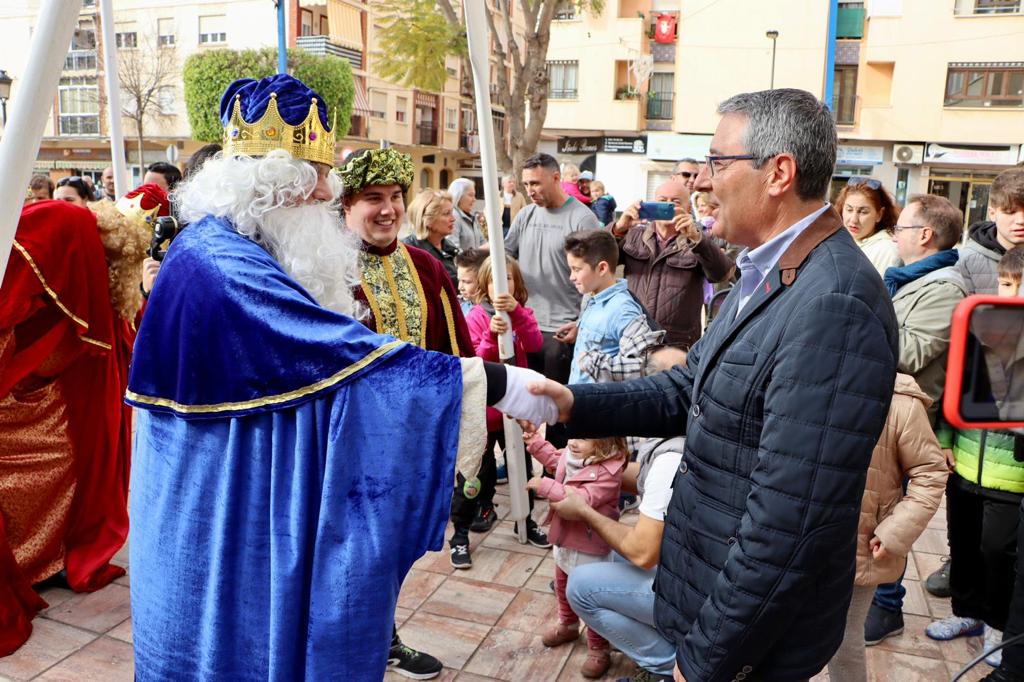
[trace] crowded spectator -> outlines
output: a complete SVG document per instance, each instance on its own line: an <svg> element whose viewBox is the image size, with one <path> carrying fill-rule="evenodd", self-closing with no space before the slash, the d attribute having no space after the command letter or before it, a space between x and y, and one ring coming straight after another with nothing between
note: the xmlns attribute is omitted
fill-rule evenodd
<svg viewBox="0 0 1024 682"><path fill-rule="evenodd" d="M184 175L184 179L188 179L194 175L203 165L206 161L215 156L222 151L222 146L217 143L211 143L201 147L192 154L185 166Z"/></svg>
<svg viewBox="0 0 1024 682"><path fill-rule="evenodd" d="M182 178L182 174L178 167L172 164L165 162L156 162L149 165L146 170L143 180L143 184L153 183L161 187L166 193L170 194L175 188Z"/></svg>
<svg viewBox="0 0 1024 682"><path fill-rule="evenodd" d="M841 216L847 229L868 258L882 276L889 267L898 267L902 264L893 239L893 228L899 216L899 211L892 199L877 179L856 176L850 178L838 196L834 205Z"/></svg>
<svg viewBox="0 0 1024 682"><path fill-rule="evenodd" d="M505 240L508 254L518 259L544 341L540 354L531 358L532 367L549 378L562 383L568 381L582 296L569 281L570 274L564 250L565 238L576 230L600 228L598 220L589 208L567 194L562 186L558 163L552 156L541 153L528 158L524 163L522 174L523 185L533 205L527 206L516 217ZM566 443L562 427L554 426L547 434L548 440L560 447Z"/></svg>
<svg viewBox="0 0 1024 682"><path fill-rule="evenodd" d="M676 216L670 221L641 221L639 217L640 201L634 202L622 214L611 230L618 240L625 276L630 289L666 332L665 343L686 350L701 337L701 310L704 303L704 283L725 281L733 271L734 264L719 246L705 236L690 214L689 194L683 182L672 180L660 184L655 193L654 201L674 203Z"/></svg>
<svg viewBox="0 0 1024 682"><path fill-rule="evenodd" d="M967 243L960 249L960 259L958 267L965 279L969 294L996 294L996 265L1007 250L1024 244L1024 168L1013 168L1002 172L995 179L990 189L988 211L989 220L977 222L969 227Z"/></svg>
<svg viewBox="0 0 1024 682"><path fill-rule="evenodd" d="M526 306L529 295L519 267L514 259L507 258L508 293L496 296L493 280L491 263L488 257L479 267L476 291L476 305L465 317L476 355L488 361L499 363L498 336L509 330L509 323L496 313L505 312L511 321L516 365L522 367L527 366L527 354L539 351L543 341L532 310ZM469 531L488 532L498 520L493 502L497 480L496 463L494 452L495 445L505 448L502 414L490 407L487 413L488 438L479 473L480 489L476 499L467 499L463 492L462 481L457 482L452 501L452 519L454 530L450 543L450 560L455 569L469 569L472 565L469 546ZM538 547L551 547L547 537L540 529L532 516L527 515L527 541ZM533 467L531 458L527 453L524 463L527 477L532 477ZM528 491L529 511L533 511L535 499L534 491Z"/></svg>
<svg viewBox="0 0 1024 682"><path fill-rule="evenodd" d="M966 243L958 249L959 255L957 267L964 279L968 295L997 293L997 267L1000 259L1008 250L1024 244L1024 168L1019 167L1004 171L996 177L990 189L988 209L989 220L978 222L970 226ZM940 568L927 577L924 588L933 595L945 598L950 596L949 578L950 568L948 558Z"/></svg>
<svg viewBox="0 0 1024 682"><path fill-rule="evenodd" d="M471 310L475 307L478 294L478 276L479 268L488 257L488 252L476 248L460 252L455 258L455 263L457 270L457 285L460 301L460 306L464 315L468 315Z"/></svg>
<svg viewBox="0 0 1024 682"><path fill-rule="evenodd" d="M863 682L867 679L864 627L877 585L901 578L905 569L909 552L934 515L942 499L948 473L945 457L934 434L926 409L932 402L909 375L899 373L896 378L895 391L883 433L872 454L862 501L857 542L856 574L852 600L847 616L845 636L839 650L828 664L829 682Z"/></svg>
<svg viewBox="0 0 1024 682"><path fill-rule="evenodd" d="M599 229L577 232L565 238L565 252L570 271L570 280L580 293L589 296L579 318L569 381L574 384L594 382L597 378L583 370L583 354L602 356L610 359L618 354L625 327L637 317L645 317L645 310L630 291L625 280L616 278L619 250L615 238L607 231ZM591 365L602 361L591 358Z"/></svg>
<svg viewBox="0 0 1024 682"><path fill-rule="evenodd" d="M101 184L104 194L103 199L111 201L115 201L117 200L114 178L114 169L112 166L108 166L102 171L101 180Z"/></svg>
<svg viewBox="0 0 1024 682"><path fill-rule="evenodd" d="M33 201L40 201L49 199L53 199L54 193L54 183L46 174L36 174L32 176L29 185L29 189L33 197Z"/></svg>
<svg viewBox="0 0 1024 682"><path fill-rule="evenodd" d="M688 199L690 193L694 191L696 180L700 170L700 162L696 159L687 157L678 161L675 166L670 179L680 181L685 185Z"/></svg>
<svg viewBox="0 0 1024 682"><path fill-rule="evenodd" d="M1024 633L1024 552L1019 551L1024 544L1024 500L1022 500L1017 523L1017 546L1015 579L1003 639L1008 640ZM1024 247L1015 247L1008 250L998 262L998 295L1002 297L1015 298L1021 295L1021 284L1024 277ZM998 668L982 679L988 682L1018 682L1024 678L1024 643L1019 642L1005 646ZM1024 463L1024 442L1018 437L1014 439L1013 461L1018 464Z"/></svg>
<svg viewBox="0 0 1024 682"><path fill-rule="evenodd" d="M567 195L571 196L582 203L589 206L591 202L591 198L588 193L582 191L580 183L581 181L581 173L579 167L570 163L563 164L562 177L562 188Z"/></svg>
<svg viewBox="0 0 1024 682"><path fill-rule="evenodd" d="M484 233L483 216L474 212L476 197L475 185L472 180L465 178L458 178L448 186L448 192L454 207L455 226L453 234L449 240L460 252L472 248L486 248L486 239Z"/></svg>
<svg viewBox="0 0 1024 682"><path fill-rule="evenodd" d="M86 187L89 197L89 202L103 199L102 192L98 191L91 176L83 174L80 176Z"/></svg>
<svg viewBox="0 0 1024 682"><path fill-rule="evenodd" d="M553 477L533 477L526 486L554 503L563 499L571 488L595 511L613 521L619 518L618 502L623 472L626 462L626 444L623 438L572 439L561 452L535 432L523 435L530 454L538 460ZM558 622L542 634L542 643L549 648L576 641L579 636L579 618L568 602L566 588L569 576L581 566L610 560L611 548L601 537L593 534L587 524L577 521L566 521L550 510L547 518L554 546L555 575L554 584L558 607ZM591 626L586 631L588 654L581 667L581 674L587 678L601 678L611 665L609 642Z"/></svg>
<svg viewBox="0 0 1024 682"><path fill-rule="evenodd" d="M1020 597L1015 593L1015 557L1018 553L1018 525L1024 498L1024 437L1012 431L971 429L957 429L953 435L953 470L946 489L949 554L949 588L953 615L933 622L926 629L926 634L933 639L943 640L984 634L984 646L987 651L1000 643L1010 623L1011 605L1021 607ZM998 296L1017 297L1024 268L1024 249L1017 247L1006 251L997 264L996 275ZM1018 649L1009 654L1006 669L990 676L994 680L1018 680L1009 673L1024 666L1024 650ZM1002 669L1003 651L986 655L986 663ZM975 333L987 355L991 352L982 329L974 328ZM1019 613L1013 628L1016 635L1022 629ZM1005 397L1004 387L993 392L998 400ZM1000 329L995 333L1003 335L1007 330ZM1019 334L1012 345L1018 347Z"/></svg>
<svg viewBox="0 0 1024 682"><path fill-rule="evenodd" d="M898 351L897 323L884 285L824 199L835 164L837 137L832 112L810 92L782 88L733 96L718 107L722 117L710 146L712 154L697 180L697 189L716 193L727 240L747 246L738 263L744 275L719 314L730 323L714 325L688 355L686 366L634 381L565 387L546 379L530 388L537 400L553 399L574 438L629 434L664 437L687 435L666 520L656 586L655 621L659 631L676 647L674 677L691 680L759 679L806 680L823 669L841 643L854 580L857 526L866 470L886 419L892 397Z"/></svg>
<svg viewBox="0 0 1024 682"><path fill-rule="evenodd" d="M503 236L506 235L515 217L527 204L526 198L519 192L516 186L516 181L514 175L505 175L502 179L502 184L503 190L502 197L503 201L502 220Z"/></svg>
<svg viewBox="0 0 1024 682"><path fill-rule="evenodd" d="M927 412L934 430L939 426L938 415L944 386L953 310L967 293L963 278L955 267L958 255L954 248L963 230L963 214L945 198L932 195L915 195L909 199L894 228L894 238L903 267L891 267L885 272L884 281L891 295L899 324L899 371L911 375L931 401ZM900 581L879 585L865 625L865 643L872 645L903 631L904 624L902 609L905 590ZM948 436L940 440L948 448Z"/></svg>
<svg viewBox="0 0 1024 682"><path fill-rule="evenodd" d="M622 493L636 493L641 499L637 523L629 525L616 521L598 512L574 491L567 489L564 499L551 502L551 507L564 521L581 521L610 546L614 553L610 561L577 566L570 576L566 591L570 607L588 627L600 632L611 645L633 660L641 668L634 680L671 679L676 647L658 631L654 620L655 596L653 585L663 537L665 515L671 499L674 476L683 461L684 438L676 437L664 439L651 439L642 445L636 462L628 464L623 474Z"/></svg>
<svg viewBox="0 0 1024 682"><path fill-rule="evenodd" d="M86 207L89 202L94 200L86 184L81 176L71 176L59 179L53 194L53 199L57 200L70 202L79 206Z"/></svg>
<svg viewBox="0 0 1024 682"><path fill-rule="evenodd" d="M614 197L606 193L605 184L597 179L590 183L591 207L602 226L606 226L612 223L615 219L615 214L617 206Z"/></svg>
<svg viewBox="0 0 1024 682"><path fill-rule="evenodd" d="M458 277L455 259L459 251L446 237L453 233L456 220L453 211L453 203L449 194L431 189L424 189L410 202L407 211L414 234L404 239L404 243L427 251L443 265L454 287L458 289Z"/></svg>

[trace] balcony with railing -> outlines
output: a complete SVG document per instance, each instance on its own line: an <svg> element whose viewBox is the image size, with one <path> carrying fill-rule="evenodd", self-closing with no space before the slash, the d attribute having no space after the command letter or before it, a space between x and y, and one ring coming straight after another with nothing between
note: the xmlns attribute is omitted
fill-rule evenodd
<svg viewBox="0 0 1024 682"><path fill-rule="evenodd" d="M416 125L416 137L417 143L421 145L436 146L438 137L438 129L432 122L423 122Z"/></svg>
<svg viewBox="0 0 1024 682"><path fill-rule="evenodd" d="M647 96L646 118L649 120L671 120L673 117L673 107L674 93L657 93L652 96Z"/></svg>
<svg viewBox="0 0 1024 682"><path fill-rule="evenodd" d="M314 36L301 36L296 38L296 44L298 48L318 56L331 55L346 59L354 69L363 69L363 52L357 49L332 42L329 36L323 35Z"/></svg>

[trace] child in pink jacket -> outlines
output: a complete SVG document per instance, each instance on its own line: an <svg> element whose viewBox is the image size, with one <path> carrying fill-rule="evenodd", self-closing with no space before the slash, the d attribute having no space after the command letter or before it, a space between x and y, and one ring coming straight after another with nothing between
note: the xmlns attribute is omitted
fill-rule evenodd
<svg viewBox="0 0 1024 682"><path fill-rule="evenodd" d="M624 438L584 439L570 439L566 448L560 452L535 432L523 435L529 451L555 478L532 478L526 486L551 501L560 501L566 497L566 488L571 487L593 508L613 521L619 518L618 502L622 477L626 464L626 444ZM579 635L579 618L572 610L566 597L567 575L578 565L610 560L611 547L582 521L568 521L550 511L546 523L550 523L550 538L555 547L555 590L558 602L559 622L541 636L545 646L552 647L575 641ZM587 631L588 657L583 669L606 670L610 661L609 643L590 626Z"/></svg>
<svg viewBox="0 0 1024 682"><path fill-rule="evenodd" d="M519 266L513 258L507 258L508 293L501 296L495 294L492 278L491 259L487 258L481 264L477 272L477 302L465 317L477 356L489 361L500 362L498 350L498 335L507 330L507 322L495 313L502 310L509 315L512 325L516 366L527 367L526 354L540 350L543 340L532 310L525 306L528 294ZM450 544L451 564L458 569L469 569L472 565L469 549L469 531L485 532L491 529L498 519L493 504L496 482L495 443L504 448L504 437L502 415L491 407L487 409L488 440L479 475L482 489L474 500L464 499L461 486L456 486L452 502L452 520L455 529ZM532 518L527 518L527 536L530 543L540 547L549 547L550 543ZM527 456L527 473L532 476L532 460ZM531 493L529 508L533 509L533 497Z"/></svg>

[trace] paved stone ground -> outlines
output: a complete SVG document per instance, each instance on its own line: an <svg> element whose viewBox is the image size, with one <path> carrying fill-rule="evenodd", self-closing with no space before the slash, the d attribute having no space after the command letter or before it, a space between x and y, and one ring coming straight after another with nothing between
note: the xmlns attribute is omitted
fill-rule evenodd
<svg viewBox="0 0 1024 682"><path fill-rule="evenodd" d="M445 551L427 555L415 565L403 587L396 616L404 642L435 654L448 665L439 679L446 681L513 680L583 680L577 671L586 654L584 639L555 649L544 648L539 633L555 619L556 603L548 585L554 574L550 551L517 544L510 521L503 521L486 535L472 535L473 569L454 572ZM48 589L43 595L51 606L36 619L34 635L15 655L0 659L0 680L54 680L112 682L133 680L128 576L93 594L75 594L63 589ZM944 506L914 547L906 575L905 633L868 650L869 680L903 682L948 680L981 650L981 637L940 643L928 639L923 631L930 619L950 614L949 600L936 599L924 592L921 580L938 567L947 550ZM606 679L629 676L635 667L618 653ZM507 491L501 486L496 500L501 516L508 511ZM977 680L991 669L982 663L967 679ZM542 521L547 505L540 501L533 515ZM128 554L123 549L115 561L126 566ZM390 673L386 681L406 679ZM635 511L623 520L636 521ZM814 681L828 680L824 673Z"/></svg>

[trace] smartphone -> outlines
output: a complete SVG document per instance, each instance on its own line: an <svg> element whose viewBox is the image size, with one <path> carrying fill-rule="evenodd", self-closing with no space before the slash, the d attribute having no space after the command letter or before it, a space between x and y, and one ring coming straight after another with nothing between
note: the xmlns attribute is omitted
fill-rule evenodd
<svg viewBox="0 0 1024 682"><path fill-rule="evenodd" d="M641 220L647 220L668 221L674 219L676 206L671 202L641 202L638 214Z"/></svg>

